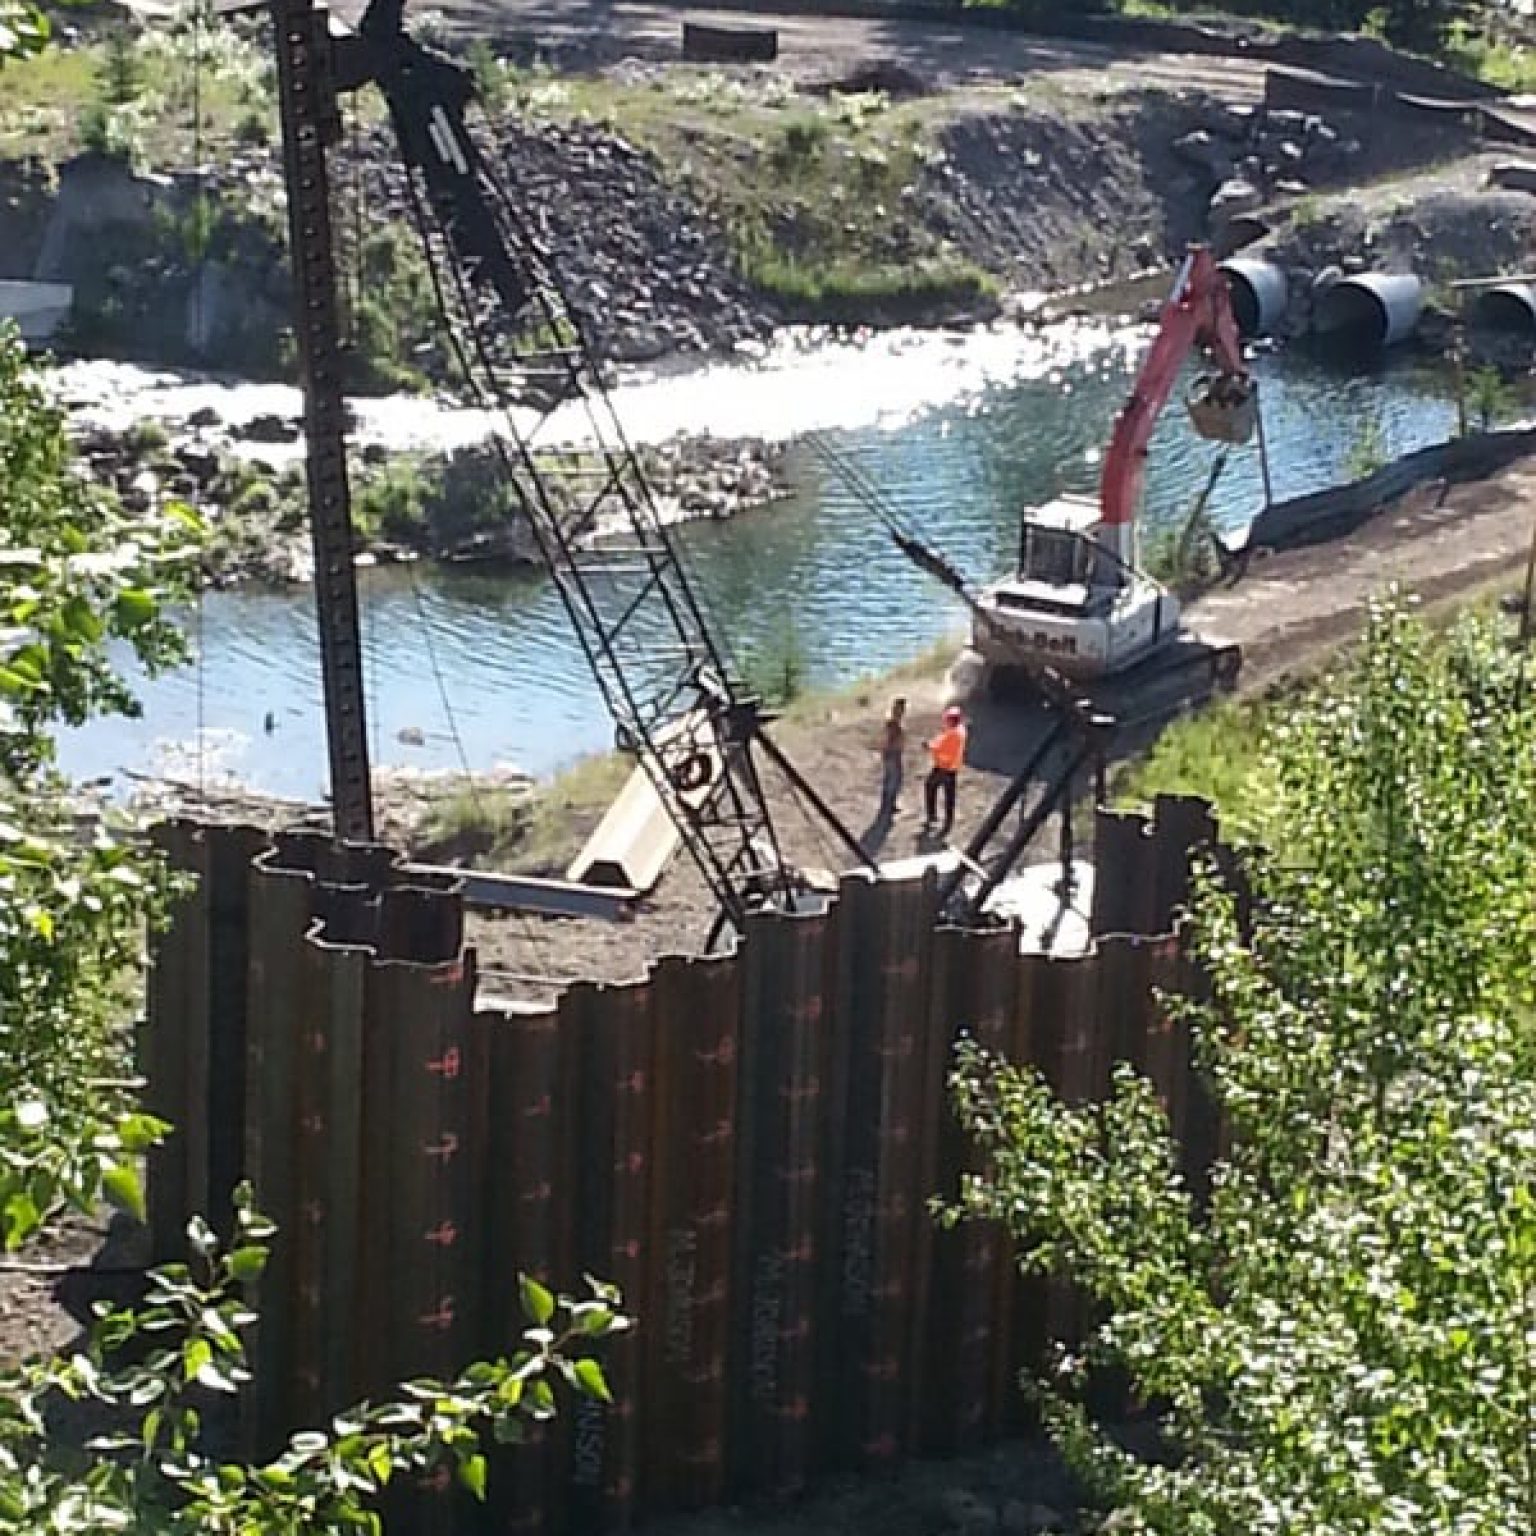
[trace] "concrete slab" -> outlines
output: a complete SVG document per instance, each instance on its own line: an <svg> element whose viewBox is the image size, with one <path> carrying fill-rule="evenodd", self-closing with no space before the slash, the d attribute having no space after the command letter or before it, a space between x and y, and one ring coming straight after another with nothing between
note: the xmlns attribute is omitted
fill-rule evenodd
<svg viewBox="0 0 1536 1536"><path fill-rule="evenodd" d="M617 922L629 920L632 906L640 892L620 886L601 886L448 866L411 863L406 866L409 872L459 882L466 905L494 911L513 911L553 916L592 917Z"/></svg>
<svg viewBox="0 0 1536 1536"><path fill-rule="evenodd" d="M643 893L652 891L681 845L681 836L645 765L640 762L567 872L566 880L577 885L616 886ZM685 802L705 799L724 770L723 756L707 715L697 710L670 726L658 740L659 755L674 771L690 764L708 764L699 790L683 795Z"/></svg>
<svg viewBox="0 0 1536 1536"><path fill-rule="evenodd" d="M1079 859L1072 864L1073 882L1070 892L1062 892L1062 867L1055 861L1028 867L1000 884L985 908L990 913L1019 923L1019 952L1064 956L1086 953L1092 946L1090 916L1093 898L1094 870L1089 862Z"/></svg>
<svg viewBox="0 0 1536 1536"><path fill-rule="evenodd" d="M51 341L58 329L71 313L74 290L70 284L5 279L0 281L0 318L8 318L15 321L23 341L33 345Z"/></svg>
<svg viewBox="0 0 1536 1536"><path fill-rule="evenodd" d="M681 844L680 834L644 767L637 765L619 794L569 868L565 878L572 884L625 887L642 893L652 890Z"/></svg>
<svg viewBox="0 0 1536 1536"><path fill-rule="evenodd" d="M882 860L879 865L879 879L893 882L919 879L931 869L940 875L950 874L960 866L961 861L959 852L947 847L930 853L919 854L899 859Z"/></svg>

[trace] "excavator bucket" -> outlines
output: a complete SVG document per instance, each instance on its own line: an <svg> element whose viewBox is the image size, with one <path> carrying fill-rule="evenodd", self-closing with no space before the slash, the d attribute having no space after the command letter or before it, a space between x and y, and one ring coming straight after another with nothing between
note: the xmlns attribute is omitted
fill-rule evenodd
<svg viewBox="0 0 1536 1536"><path fill-rule="evenodd" d="M1210 374L1197 379L1185 402L1196 432L1203 438L1233 445L1243 445L1253 437L1257 424L1257 392L1251 380L1224 374Z"/></svg>

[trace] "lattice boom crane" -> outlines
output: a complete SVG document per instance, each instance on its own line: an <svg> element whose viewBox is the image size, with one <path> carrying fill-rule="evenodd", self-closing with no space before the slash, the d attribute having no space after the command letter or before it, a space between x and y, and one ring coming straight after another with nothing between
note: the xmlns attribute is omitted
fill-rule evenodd
<svg viewBox="0 0 1536 1536"><path fill-rule="evenodd" d="M329 49L310 99L296 102L318 131L335 120L334 101L315 97L374 84L386 101L407 179L408 195L457 362L472 398L504 413L495 447L622 740L634 747L729 923L738 928L755 904L791 905L801 884L785 857L764 788L761 758L779 767L857 860L867 862L856 840L766 735L760 702L736 679L609 399L577 314L525 211L467 128L474 87L466 70L404 32L404 0L373 0L354 35L326 40L323 14L308 0L273 0L280 45ZM585 410L586 442L575 448L549 435L551 416L566 401Z"/></svg>

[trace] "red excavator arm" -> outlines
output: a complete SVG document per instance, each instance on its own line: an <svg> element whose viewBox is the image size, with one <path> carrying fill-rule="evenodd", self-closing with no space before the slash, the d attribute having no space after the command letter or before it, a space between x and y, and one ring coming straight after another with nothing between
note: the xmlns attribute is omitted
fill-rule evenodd
<svg viewBox="0 0 1536 1536"><path fill-rule="evenodd" d="M1197 345L1212 355L1218 370L1213 409L1221 409L1223 391L1234 410L1251 398L1251 388L1242 356L1237 324L1231 306L1226 282L1208 248L1195 246L1188 253L1161 313L1158 332L1137 376L1132 393L1116 419L1104 462L1099 496L1104 526L1129 528L1139 508L1150 438L1176 383L1185 358ZM1207 435L1235 438L1237 433L1209 431L1196 424Z"/></svg>

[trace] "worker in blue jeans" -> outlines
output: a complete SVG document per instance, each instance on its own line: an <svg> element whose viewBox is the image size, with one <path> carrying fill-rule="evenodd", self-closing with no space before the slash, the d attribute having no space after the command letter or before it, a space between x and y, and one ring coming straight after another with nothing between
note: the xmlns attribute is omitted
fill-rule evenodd
<svg viewBox="0 0 1536 1536"><path fill-rule="evenodd" d="M881 819L890 820L899 808L898 799L903 783L904 768L906 699L898 697L893 700L887 717L884 723L880 749L881 763L881 793L879 815Z"/></svg>

